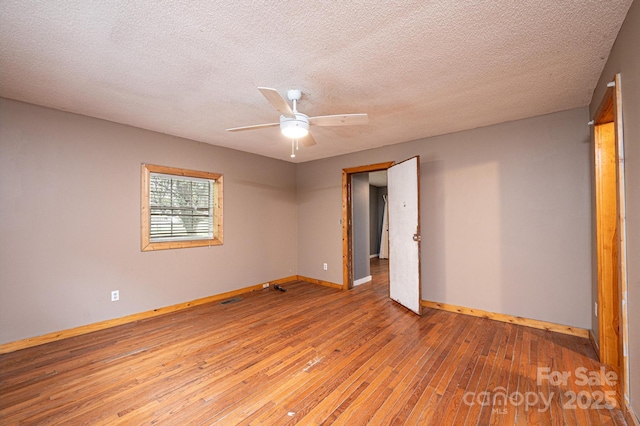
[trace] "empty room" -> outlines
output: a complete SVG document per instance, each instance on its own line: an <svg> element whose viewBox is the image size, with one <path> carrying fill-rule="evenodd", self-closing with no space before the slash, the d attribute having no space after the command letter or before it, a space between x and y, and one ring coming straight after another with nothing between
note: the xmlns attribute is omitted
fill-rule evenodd
<svg viewBox="0 0 640 426"><path fill-rule="evenodd" d="M304 2L212 1L121 2L2 0L0 4L0 424L441 425L531 424L640 425L640 5L632 0L594 1L479 2L423 1Z"/></svg>

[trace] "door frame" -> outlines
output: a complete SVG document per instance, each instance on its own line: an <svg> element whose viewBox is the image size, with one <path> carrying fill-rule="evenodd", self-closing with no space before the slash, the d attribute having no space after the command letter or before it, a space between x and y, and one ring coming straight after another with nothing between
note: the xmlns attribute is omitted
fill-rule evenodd
<svg viewBox="0 0 640 426"><path fill-rule="evenodd" d="M351 178L354 174L386 170L394 164L394 161L342 169L342 240L343 262L343 281L342 290L348 290L353 288L353 264L352 241L353 236L352 225L352 180Z"/></svg>
<svg viewBox="0 0 640 426"><path fill-rule="evenodd" d="M617 390L620 401L629 402L629 367L626 346L628 341L627 294L625 191L624 154L621 88L621 75L616 73L613 81L609 83L601 102L593 118L594 191L595 209L598 301L597 315L599 328L598 333L599 358L602 363L614 366L619 371L619 385ZM603 181L607 173L615 175L615 187L612 191L604 188ZM605 155L613 156L614 164L607 164L603 159ZM609 238L613 234L613 241L602 236L609 228ZM615 211L611 211L613 204Z"/></svg>

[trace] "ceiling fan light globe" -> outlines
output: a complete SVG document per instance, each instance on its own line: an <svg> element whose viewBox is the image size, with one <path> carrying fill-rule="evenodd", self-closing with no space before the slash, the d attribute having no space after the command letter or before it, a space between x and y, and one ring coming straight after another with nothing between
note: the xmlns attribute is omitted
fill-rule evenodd
<svg viewBox="0 0 640 426"><path fill-rule="evenodd" d="M299 120L288 120L281 122L281 130L282 134L291 139L295 139L304 137L308 134L308 130L309 124L303 121Z"/></svg>
<svg viewBox="0 0 640 426"><path fill-rule="evenodd" d="M287 138L294 139L302 138L308 134L308 130L305 129L300 127L289 127L287 128L282 130L282 132Z"/></svg>

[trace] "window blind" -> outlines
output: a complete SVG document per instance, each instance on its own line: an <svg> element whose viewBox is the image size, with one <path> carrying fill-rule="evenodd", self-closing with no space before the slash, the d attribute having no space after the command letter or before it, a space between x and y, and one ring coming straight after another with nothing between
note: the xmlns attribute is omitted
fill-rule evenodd
<svg viewBox="0 0 640 426"><path fill-rule="evenodd" d="M150 173L149 190L150 242L181 240L208 239L213 238L214 197L214 180L179 176L157 173Z"/></svg>

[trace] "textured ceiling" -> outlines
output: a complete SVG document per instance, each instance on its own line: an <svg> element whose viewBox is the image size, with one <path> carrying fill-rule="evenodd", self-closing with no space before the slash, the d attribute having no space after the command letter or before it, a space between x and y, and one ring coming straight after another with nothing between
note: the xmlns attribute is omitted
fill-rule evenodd
<svg viewBox="0 0 640 426"><path fill-rule="evenodd" d="M428 1L385 0L348 2L183 0L179 1L33 0L0 0L0 96L290 161L301 162L588 105L605 61L632 0ZM318 145L301 148L295 159L289 158L290 144L275 127L231 134L225 128L278 121L278 114L256 88L260 86L274 87L285 97L287 89L296 88L304 92L298 110L309 115L367 112L370 118L368 126L311 128Z"/></svg>

